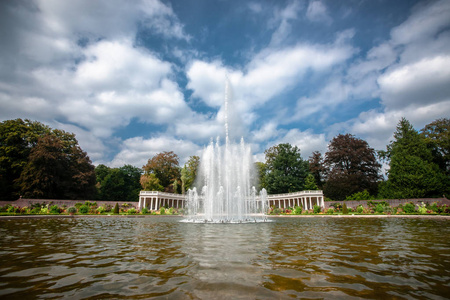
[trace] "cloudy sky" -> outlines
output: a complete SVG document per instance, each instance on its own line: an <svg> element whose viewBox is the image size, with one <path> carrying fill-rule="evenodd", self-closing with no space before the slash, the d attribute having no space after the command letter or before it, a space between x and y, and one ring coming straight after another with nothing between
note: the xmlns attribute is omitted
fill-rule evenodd
<svg viewBox="0 0 450 300"><path fill-rule="evenodd" d="M315 150L326 152L328 141L340 133L351 133L366 140L374 149L385 149L400 118L405 116L418 129L438 118L450 117L450 1L376 0L221 1L217 0L127 1L123 0L36 0L30 1L0 1L0 120L27 118L75 133L80 144L95 164L103 163L113 167L130 164L140 167L152 156L163 151L175 151L183 164L190 155L199 155L212 138L224 135L224 90L227 76L232 86L230 130L236 138L243 136L252 147L256 160L263 161L265 149L282 142L288 142L299 147L305 160Z"/></svg>

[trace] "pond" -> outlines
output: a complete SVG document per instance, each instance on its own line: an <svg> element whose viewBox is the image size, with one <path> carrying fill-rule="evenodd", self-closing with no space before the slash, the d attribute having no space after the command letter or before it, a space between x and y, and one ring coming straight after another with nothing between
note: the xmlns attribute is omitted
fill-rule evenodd
<svg viewBox="0 0 450 300"><path fill-rule="evenodd" d="M329 298L338 299L367 298L378 299L445 298L450 295L450 237L448 220L399 218L277 218L268 223L248 224L199 224L179 223L180 218L165 217L128 218L111 216L98 218L20 219L0 219L0 298L35 299L45 298L96 299L118 298L123 299L260 299Z"/></svg>

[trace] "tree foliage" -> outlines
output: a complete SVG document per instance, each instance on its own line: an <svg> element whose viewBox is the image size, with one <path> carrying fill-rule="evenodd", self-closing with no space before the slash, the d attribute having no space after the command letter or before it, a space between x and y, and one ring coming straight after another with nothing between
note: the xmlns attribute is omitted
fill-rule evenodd
<svg viewBox="0 0 450 300"><path fill-rule="evenodd" d="M421 130L421 134L425 139L426 144L431 151L433 156L433 161L438 165L441 170L445 172L447 176L450 175L450 119L446 118L435 120L435 121L427 125Z"/></svg>
<svg viewBox="0 0 450 300"><path fill-rule="evenodd" d="M100 200L111 201L138 201L141 188L140 180L142 171L138 168L131 165L125 165L119 168L110 168L104 165L100 164L95 169L97 177L97 186Z"/></svg>
<svg viewBox="0 0 450 300"><path fill-rule="evenodd" d="M168 152L166 151L156 155L150 159L149 159L147 164L143 166L145 174L154 174L158 179L166 192L172 192L173 188L173 184L174 180L180 178L179 157L172 151Z"/></svg>
<svg viewBox="0 0 450 300"><path fill-rule="evenodd" d="M0 197L4 199L15 199L20 194L26 197L78 199L92 197L95 192L95 178L94 167L86 153L80 148L74 134L51 128L41 123L33 121L17 119L0 122Z"/></svg>
<svg viewBox="0 0 450 300"><path fill-rule="evenodd" d="M322 188L324 182L323 182L325 174L325 171L323 163L323 159L322 154L318 151L314 151L309 158L309 169L310 173L314 176L315 182L318 188Z"/></svg>
<svg viewBox="0 0 450 300"><path fill-rule="evenodd" d="M265 163L261 162L257 162L255 163L256 181L256 190L260 191L263 188L267 189L266 179L267 171L267 166Z"/></svg>
<svg viewBox="0 0 450 300"><path fill-rule="evenodd" d="M426 138L415 130L408 120L402 118L398 124L394 135L394 139L387 147L386 156L389 162L388 180L382 186L380 190L380 196L384 198L416 198L436 196L441 196L448 186L448 178L433 160L432 150L427 147Z"/></svg>
<svg viewBox="0 0 450 300"><path fill-rule="evenodd" d="M368 143L361 139L357 138L350 134L340 134L331 140L324 161L324 169L327 175L327 181L324 187L324 194L328 197L337 200L343 200L348 196L361 191L367 190L372 194L377 194L377 184L380 177L379 173L381 166L377 160L374 149L369 147Z"/></svg>
<svg viewBox="0 0 450 300"><path fill-rule="evenodd" d="M267 171L265 178L268 193L274 194L294 192L303 190L306 177L308 173L308 162L303 160L300 153L300 149L296 146L286 143L274 146L265 151Z"/></svg>
<svg viewBox="0 0 450 300"><path fill-rule="evenodd" d="M187 162L184 167L186 169L185 178L184 190L187 190L193 187L194 184L197 177L198 172L200 163L200 157L198 156L190 156L189 160Z"/></svg>

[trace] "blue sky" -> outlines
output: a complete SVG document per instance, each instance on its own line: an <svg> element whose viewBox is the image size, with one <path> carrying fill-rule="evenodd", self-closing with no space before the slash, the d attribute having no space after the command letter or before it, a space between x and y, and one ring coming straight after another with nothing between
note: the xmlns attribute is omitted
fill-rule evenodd
<svg viewBox="0 0 450 300"><path fill-rule="evenodd" d="M203 148L213 138L224 135L224 101L225 77L229 78L232 88L232 131L235 138L242 136L251 146L256 161L264 161L264 150L274 145L287 142L298 146L305 160L315 150L326 152L328 142L339 133L350 133L366 140L374 149L385 149L400 118L405 117L418 129L438 118L450 117L450 1L375 1L356 0L241 1L184 0L176 1L127 1L115 0L93 1L30 0L26 1L2 1L0 5L0 120L27 118L75 133L80 144L95 164L103 163L113 167L130 164L140 167L151 157L162 151L175 151L183 164L191 155L200 155Z"/></svg>

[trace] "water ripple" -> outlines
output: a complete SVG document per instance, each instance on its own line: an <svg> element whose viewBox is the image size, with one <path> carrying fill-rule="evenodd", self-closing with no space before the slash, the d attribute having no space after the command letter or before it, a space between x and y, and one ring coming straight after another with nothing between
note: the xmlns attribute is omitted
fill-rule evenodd
<svg viewBox="0 0 450 300"><path fill-rule="evenodd" d="M364 298L416 299L421 298L445 299L450 294L450 241L448 220L397 219L291 218L256 224L202 224L180 223L178 218L112 218L42 219L0 220L0 297L32 299L48 298L107 299L145 299L149 298L174 299L267 299L309 298L341 299Z"/></svg>

